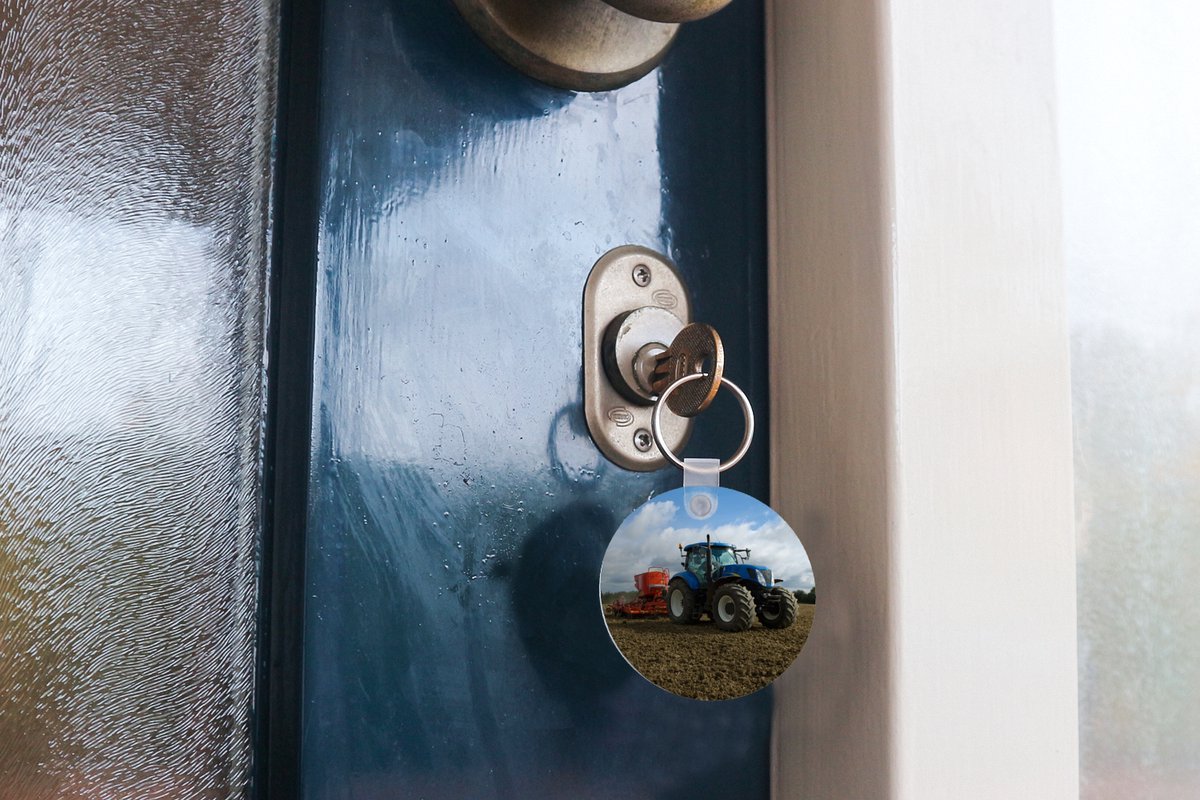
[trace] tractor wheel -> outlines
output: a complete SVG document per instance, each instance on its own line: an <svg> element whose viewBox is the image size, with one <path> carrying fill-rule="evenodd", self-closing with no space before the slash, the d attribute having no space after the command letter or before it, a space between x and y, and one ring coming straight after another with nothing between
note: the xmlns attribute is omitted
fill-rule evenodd
<svg viewBox="0 0 1200 800"><path fill-rule="evenodd" d="M755 608L753 597L749 589L737 584L727 584L717 589L714 596L712 614L714 623L720 630L730 632L742 632L748 630L753 623Z"/></svg>
<svg viewBox="0 0 1200 800"><path fill-rule="evenodd" d="M693 624L699 621L700 613L697 607L695 594L683 579L676 579L671 581L666 594L668 617L672 623Z"/></svg>
<svg viewBox="0 0 1200 800"><path fill-rule="evenodd" d="M776 629L782 629L790 627L795 621L798 611L798 603L794 595L785 589L775 588L768 592L758 613L759 619L765 627Z"/></svg>

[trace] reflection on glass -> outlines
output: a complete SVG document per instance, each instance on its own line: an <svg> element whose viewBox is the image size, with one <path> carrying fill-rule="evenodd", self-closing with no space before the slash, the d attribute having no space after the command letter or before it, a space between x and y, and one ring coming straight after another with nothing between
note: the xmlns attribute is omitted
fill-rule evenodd
<svg viewBox="0 0 1200 800"><path fill-rule="evenodd" d="M271 3L134 3L102 2L17 2L0 6L0 464L0 797L17 799L86 797L209 798L241 796L247 779L255 615L265 211L275 31Z"/></svg>
<svg viewBox="0 0 1200 800"><path fill-rule="evenodd" d="M1200 573L1200 173L1200 98L1195 79L1200 73L1200 6L1163 0L1138 4L1057 0L1056 13L1066 252L1070 285L1078 545L1081 771L1083 798L1191 798L1200 796L1200 610L1194 586Z"/></svg>

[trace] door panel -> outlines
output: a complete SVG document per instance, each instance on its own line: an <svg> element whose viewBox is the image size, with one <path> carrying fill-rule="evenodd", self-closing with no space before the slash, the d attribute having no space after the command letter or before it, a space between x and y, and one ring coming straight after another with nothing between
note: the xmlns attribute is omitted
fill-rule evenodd
<svg viewBox="0 0 1200 800"><path fill-rule="evenodd" d="M629 87L609 93L576 94L543 87L498 61L440 0L368 1L325 10L321 76L320 186L321 206L306 571L302 775L306 797L668 797L699 788L744 797L766 797L771 692L723 703L701 703L670 696L641 679L611 645L598 605L598 572L605 545L624 516L654 493L680 484L679 472L634 474L604 461L587 435L581 404L581 295L590 266L610 247L637 242L672 254L692 287L698 319L714 322L726 340L729 375L745 388L766 420L764 194L761 6L748 1L686 29L662 68ZM742 434L736 405L722 401L699 421L690 454L730 453ZM765 431L758 446L725 483L765 499L767 488Z"/></svg>

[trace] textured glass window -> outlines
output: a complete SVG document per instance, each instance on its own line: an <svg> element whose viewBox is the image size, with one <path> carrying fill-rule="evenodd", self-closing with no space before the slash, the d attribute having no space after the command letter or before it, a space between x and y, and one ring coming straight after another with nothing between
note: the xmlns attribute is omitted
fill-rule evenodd
<svg viewBox="0 0 1200 800"><path fill-rule="evenodd" d="M1195 586L1200 577L1200 87L1200 5L1163 0L1133 4L1091 0L1057 0L1061 141L1072 346L1078 546L1081 772L1083 798L1200 798L1200 607Z"/></svg>
<svg viewBox="0 0 1200 800"><path fill-rule="evenodd" d="M248 773L256 604L267 194L277 26L274 3L257 0L137 3L112 0L10 0L0 5L0 796L7 798L216 798L242 795Z"/></svg>

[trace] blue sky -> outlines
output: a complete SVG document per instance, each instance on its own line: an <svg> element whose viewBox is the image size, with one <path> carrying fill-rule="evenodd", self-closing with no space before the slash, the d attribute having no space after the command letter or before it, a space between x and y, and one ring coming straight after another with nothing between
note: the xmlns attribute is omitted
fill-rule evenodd
<svg viewBox="0 0 1200 800"><path fill-rule="evenodd" d="M814 584L814 575L808 557L792 529L773 510L747 495L728 489L721 488L717 490L717 510L709 519L696 520L685 510L685 489L677 489L652 499L634 511L622 524L613 538L604 559L601 574L601 592L633 590L633 575L652 567L666 567L673 574L681 570L677 545L703 541L706 536L751 550L750 563L770 567L789 589L810 589Z"/></svg>

